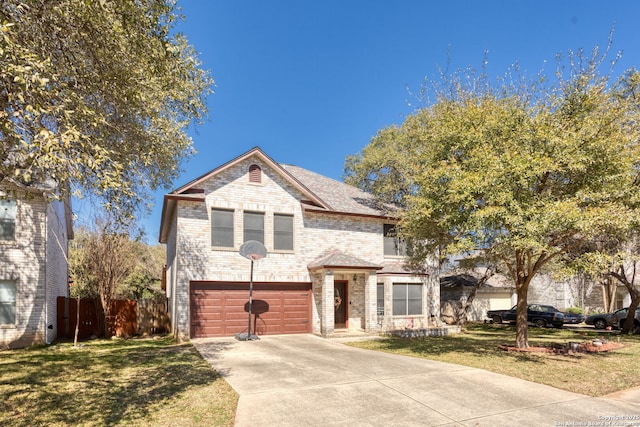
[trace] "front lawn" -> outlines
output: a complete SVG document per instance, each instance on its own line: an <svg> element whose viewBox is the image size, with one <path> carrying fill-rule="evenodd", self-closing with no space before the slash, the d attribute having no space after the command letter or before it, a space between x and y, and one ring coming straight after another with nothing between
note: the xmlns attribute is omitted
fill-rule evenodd
<svg viewBox="0 0 640 427"><path fill-rule="evenodd" d="M640 336L619 336L614 333L603 337L617 343L619 338L623 348L607 352L591 353L570 352L566 354L556 354L509 352L498 347L502 345L513 345L515 341L515 327L507 325L477 324L468 324L463 333L442 337L431 337L415 339L389 338L378 341L366 341L350 343L350 345L375 350L407 355L478 368L592 396L600 396L640 385ZM539 346L564 345L570 342L589 342L604 335L602 331L578 331L570 329L548 329L529 327L529 342L531 346Z"/></svg>
<svg viewBox="0 0 640 427"><path fill-rule="evenodd" d="M238 396L190 344L178 344L169 337L158 339L100 340L86 342L76 349L69 343L18 350L0 351L0 393L2 400L0 407L0 425L25 426L68 426L118 426L233 426Z"/></svg>

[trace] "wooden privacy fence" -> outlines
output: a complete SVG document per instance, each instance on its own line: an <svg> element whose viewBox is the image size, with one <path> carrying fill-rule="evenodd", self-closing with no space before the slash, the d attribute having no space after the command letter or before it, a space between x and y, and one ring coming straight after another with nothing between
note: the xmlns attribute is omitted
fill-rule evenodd
<svg viewBox="0 0 640 427"><path fill-rule="evenodd" d="M148 300L113 300L111 307L111 314L106 320L106 331L107 337L117 336L121 337L167 333L170 328L170 323L166 308L166 300L162 298ZM75 334L76 322L78 313L77 304L77 299L58 297L57 304L58 338L73 338ZM80 299L80 324L78 338L83 339L99 335L96 304L95 299Z"/></svg>

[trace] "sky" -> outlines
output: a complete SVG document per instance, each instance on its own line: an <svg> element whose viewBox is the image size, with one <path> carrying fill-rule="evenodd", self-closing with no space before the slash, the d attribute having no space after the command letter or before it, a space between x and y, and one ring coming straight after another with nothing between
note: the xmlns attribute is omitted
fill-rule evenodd
<svg viewBox="0 0 640 427"><path fill-rule="evenodd" d="M171 189L155 192L151 216L139 219L150 244L158 241L163 195L257 146L277 162L296 165L341 181L346 157L360 152L378 131L388 126L401 123L417 107L416 96L425 77L437 78L439 69L481 68L486 51L490 77L503 75L516 61L525 73L534 75L543 70L553 73L556 54L579 49L605 48L613 27L612 59L621 50L622 56L615 69L618 74L631 67L640 68L640 1L547 0L527 1L323 0L178 0L185 19L175 29L186 35L216 83L213 94L208 97L209 117L205 123L189 130L197 153L182 165L183 171Z"/></svg>

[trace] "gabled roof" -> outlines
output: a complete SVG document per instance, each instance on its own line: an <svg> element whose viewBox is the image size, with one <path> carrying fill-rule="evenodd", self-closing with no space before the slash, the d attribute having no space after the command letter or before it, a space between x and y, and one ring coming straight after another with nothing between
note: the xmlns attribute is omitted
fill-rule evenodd
<svg viewBox="0 0 640 427"><path fill-rule="evenodd" d="M311 262L307 266L309 270L326 269L356 269L379 270L383 268L381 265L375 264L347 254L337 249Z"/></svg>
<svg viewBox="0 0 640 427"><path fill-rule="evenodd" d="M243 154L233 159L205 174L197 178L183 186L173 191L171 194L183 194L196 187L201 183L222 172L253 156L258 158L271 167L291 183L314 203L323 208L330 209L332 208L326 204L292 175L286 171L283 167L268 156L258 147L254 148Z"/></svg>
<svg viewBox="0 0 640 427"><path fill-rule="evenodd" d="M205 195L198 187L203 182L251 157L256 157L278 173L305 197L301 201L303 211L384 218L391 217L386 213L392 209L379 207L372 195L352 186L296 166L277 163L263 152L259 147L255 147L247 152L180 187L168 194L164 198L159 241L165 244L168 237L169 218L172 214L178 200L204 201Z"/></svg>

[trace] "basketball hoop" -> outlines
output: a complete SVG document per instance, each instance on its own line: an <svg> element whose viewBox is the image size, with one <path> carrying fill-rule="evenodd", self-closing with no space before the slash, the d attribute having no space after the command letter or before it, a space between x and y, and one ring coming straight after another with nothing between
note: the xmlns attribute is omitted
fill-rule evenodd
<svg viewBox="0 0 640 427"><path fill-rule="evenodd" d="M250 260L251 262L250 284L248 310L248 327L246 333L240 333L235 335L236 339L240 341L245 341L258 340L257 335L252 335L251 332L252 297L253 287L253 265L254 261L257 261L266 257L267 251L263 244L257 241L250 240L242 244L239 250L240 255Z"/></svg>
<svg viewBox="0 0 640 427"><path fill-rule="evenodd" d="M242 244L239 250L240 255L244 257L253 261L256 261L266 257L267 251L263 244L257 241L250 240Z"/></svg>

